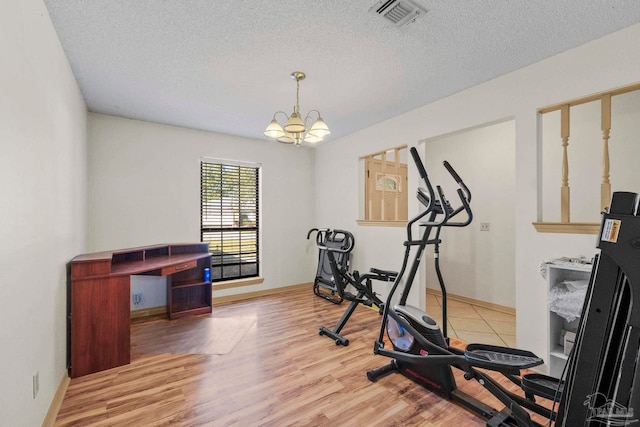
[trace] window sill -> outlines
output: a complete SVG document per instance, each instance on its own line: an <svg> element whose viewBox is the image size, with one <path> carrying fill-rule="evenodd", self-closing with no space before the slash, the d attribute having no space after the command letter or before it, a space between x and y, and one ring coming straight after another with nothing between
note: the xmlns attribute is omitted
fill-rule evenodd
<svg viewBox="0 0 640 427"><path fill-rule="evenodd" d="M235 288L263 283L265 278L259 277L252 277L250 278L238 279L219 282L212 282L212 290L219 290Z"/></svg>
<svg viewBox="0 0 640 427"><path fill-rule="evenodd" d="M355 220L359 226L367 226L390 227L404 227L408 224L406 220L374 220L376 221L368 220Z"/></svg>
<svg viewBox="0 0 640 427"><path fill-rule="evenodd" d="M600 223L568 223L546 222L534 222L532 224L538 233L554 233L577 234L590 234L597 235L600 229Z"/></svg>

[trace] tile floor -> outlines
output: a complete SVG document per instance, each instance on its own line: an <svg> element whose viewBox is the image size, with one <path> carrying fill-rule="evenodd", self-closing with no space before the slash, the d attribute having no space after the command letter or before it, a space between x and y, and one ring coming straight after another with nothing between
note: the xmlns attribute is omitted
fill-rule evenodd
<svg viewBox="0 0 640 427"><path fill-rule="evenodd" d="M510 314L454 300L449 300L447 313L448 321L447 332L449 337L460 339L468 343L481 343L512 347L516 347L515 315ZM442 325L441 297L427 293L427 313Z"/></svg>

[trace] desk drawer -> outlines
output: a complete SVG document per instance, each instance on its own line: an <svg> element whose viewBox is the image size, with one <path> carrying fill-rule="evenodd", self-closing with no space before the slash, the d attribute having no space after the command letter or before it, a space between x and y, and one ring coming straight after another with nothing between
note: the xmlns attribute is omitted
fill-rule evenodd
<svg viewBox="0 0 640 427"><path fill-rule="evenodd" d="M182 271L188 270L197 267L197 260L192 260L175 265L167 267L161 268L161 275L165 276L166 275L170 275Z"/></svg>

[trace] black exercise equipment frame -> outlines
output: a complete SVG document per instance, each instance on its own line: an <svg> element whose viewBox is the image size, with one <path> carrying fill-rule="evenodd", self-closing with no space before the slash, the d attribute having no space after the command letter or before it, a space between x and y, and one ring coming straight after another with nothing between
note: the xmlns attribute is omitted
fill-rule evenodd
<svg viewBox="0 0 640 427"><path fill-rule="evenodd" d="M555 425L564 427L610 425L632 425L640 422L640 370L638 364L640 357L640 214L637 209L640 201L637 193L615 192L609 210L603 214L597 246L601 251L596 260L588 288L575 342L567 367L568 372L565 387L558 411L558 421Z"/></svg>
<svg viewBox="0 0 640 427"><path fill-rule="evenodd" d="M315 231L316 235L315 238L316 244L319 250L318 257L318 265L316 274L313 285L313 291L315 295L320 297L335 304L341 304L343 300L343 296L339 292L338 286L335 281L335 277L329 260L328 249L342 249L335 260L340 269L350 270L351 252L354 248L355 242L353 235L347 231L338 229L320 228L311 228L307 234L307 240Z"/></svg>
<svg viewBox="0 0 640 427"><path fill-rule="evenodd" d="M369 273L362 275L357 271L350 272L338 263L334 254L341 254L350 252L352 248L338 248L322 247L321 250L325 250L330 264L337 293L340 298L351 302L333 329L329 329L322 325L319 330L319 335L324 335L334 340L336 345L349 346L349 340L340 333L359 304L370 307L374 306L378 308L378 313L382 315L384 302L379 299L372 286L372 280L388 282L395 280L397 272L383 270L371 268ZM358 292L355 294L347 290L349 284Z"/></svg>

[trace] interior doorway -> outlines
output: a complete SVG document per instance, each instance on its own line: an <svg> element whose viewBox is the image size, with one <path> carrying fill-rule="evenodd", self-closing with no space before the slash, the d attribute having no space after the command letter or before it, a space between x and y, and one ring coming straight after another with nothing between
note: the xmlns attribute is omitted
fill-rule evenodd
<svg viewBox="0 0 640 427"><path fill-rule="evenodd" d="M447 197L455 205L459 204L456 192L457 185L441 164L446 159L465 181L472 194L473 223L463 228L448 227L441 232L440 263L447 289L450 294L511 308L515 306L515 120L508 119L420 141L428 174L433 183L441 185ZM438 280L433 267L433 252L428 250L423 268L427 288L439 290Z"/></svg>

